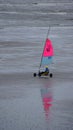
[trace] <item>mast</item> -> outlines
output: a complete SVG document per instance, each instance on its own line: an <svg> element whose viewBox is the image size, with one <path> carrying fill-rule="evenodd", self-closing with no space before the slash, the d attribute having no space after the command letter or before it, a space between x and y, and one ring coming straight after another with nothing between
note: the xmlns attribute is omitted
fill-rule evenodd
<svg viewBox="0 0 73 130"><path fill-rule="evenodd" d="M43 52L42 54L41 61L40 63L39 70L40 71L42 60L43 56ZM46 38L47 39L48 36L50 31L50 25L49 27ZM45 43L44 47L45 49L46 41L45 39ZM44 52L44 48L43 51Z"/></svg>

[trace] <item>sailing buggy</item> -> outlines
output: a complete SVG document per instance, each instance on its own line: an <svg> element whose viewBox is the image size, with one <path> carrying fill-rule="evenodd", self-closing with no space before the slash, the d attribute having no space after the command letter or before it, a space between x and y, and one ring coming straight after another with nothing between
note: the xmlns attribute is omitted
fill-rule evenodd
<svg viewBox="0 0 73 130"><path fill-rule="evenodd" d="M39 68L39 72L38 73L34 73L33 75L34 77L39 76L39 77L46 76L52 77L54 75L48 71L40 71L41 66L43 66L51 64L53 59L54 53L54 52L51 40L48 38L46 38L45 46L44 47L41 59L40 67Z"/></svg>

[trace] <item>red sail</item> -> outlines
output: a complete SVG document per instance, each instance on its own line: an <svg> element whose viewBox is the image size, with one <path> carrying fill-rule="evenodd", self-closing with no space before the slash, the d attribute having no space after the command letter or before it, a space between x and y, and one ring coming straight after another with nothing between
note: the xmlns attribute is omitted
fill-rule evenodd
<svg viewBox="0 0 73 130"><path fill-rule="evenodd" d="M44 58L45 57L49 57L54 55L53 48L51 40L47 38L46 41L43 53Z"/></svg>

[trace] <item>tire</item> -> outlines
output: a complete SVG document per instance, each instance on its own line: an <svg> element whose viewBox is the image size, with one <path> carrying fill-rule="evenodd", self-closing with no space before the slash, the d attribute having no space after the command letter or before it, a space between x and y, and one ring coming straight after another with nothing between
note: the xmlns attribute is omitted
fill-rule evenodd
<svg viewBox="0 0 73 130"><path fill-rule="evenodd" d="M36 77L36 73L34 73L33 76Z"/></svg>
<svg viewBox="0 0 73 130"><path fill-rule="evenodd" d="M53 74L51 72L49 76L50 76L51 79L53 76Z"/></svg>

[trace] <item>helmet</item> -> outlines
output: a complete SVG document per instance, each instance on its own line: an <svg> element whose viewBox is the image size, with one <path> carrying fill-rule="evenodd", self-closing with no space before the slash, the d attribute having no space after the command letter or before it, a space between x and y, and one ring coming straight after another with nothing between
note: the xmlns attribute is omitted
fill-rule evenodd
<svg viewBox="0 0 73 130"><path fill-rule="evenodd" d="M45 66L45 68L48 68L48 66Z"/></svg>

